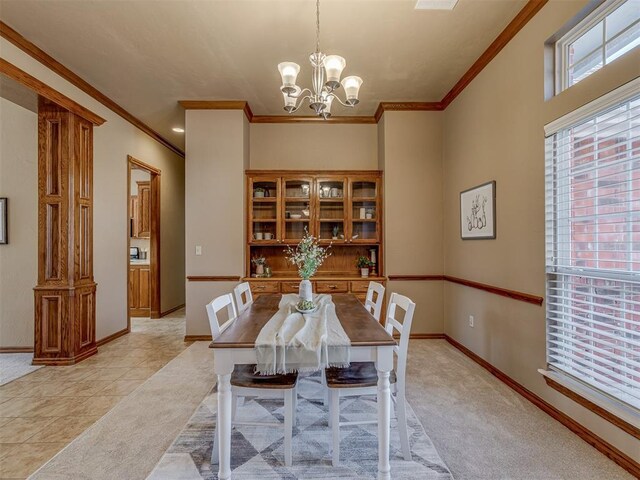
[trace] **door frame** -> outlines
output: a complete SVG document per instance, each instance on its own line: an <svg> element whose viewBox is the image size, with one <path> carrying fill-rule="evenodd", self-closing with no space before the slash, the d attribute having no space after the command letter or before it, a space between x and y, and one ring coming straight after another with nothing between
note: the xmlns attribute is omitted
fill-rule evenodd
<svg viewBox="0 0 640 480"><path fill-rule="evenodd" d="M150 174L150 276L150 318L156 319L161 317L161 278L160 251L161 245L160 238L160 189L161 171L154 167L128 154L127 159L127 212L129 211L129 205L131 194L131 172L133 168L145 170ZM129 283L130 279L130 267L129 263L130 257L130 220L128 212L127 215L127 248L126 255L127 274L126 278L127 298L127 330L131 331Z"/></svg>

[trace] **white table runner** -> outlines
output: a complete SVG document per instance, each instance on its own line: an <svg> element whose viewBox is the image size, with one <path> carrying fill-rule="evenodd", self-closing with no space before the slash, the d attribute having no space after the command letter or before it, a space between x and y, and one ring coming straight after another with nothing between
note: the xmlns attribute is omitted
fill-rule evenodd
<svg viewBox="0 0 640 480"><path fill-rule="evenodd" d="M314 295L314 301L319 307L313 314L301 314L294 308L300 299L296 294L283 295L277 313L264 325L255 342L257 361L257 373L268 375L315 371L328 366L342 368L350 365L350 341L338 318L330 295Z"/></svg>

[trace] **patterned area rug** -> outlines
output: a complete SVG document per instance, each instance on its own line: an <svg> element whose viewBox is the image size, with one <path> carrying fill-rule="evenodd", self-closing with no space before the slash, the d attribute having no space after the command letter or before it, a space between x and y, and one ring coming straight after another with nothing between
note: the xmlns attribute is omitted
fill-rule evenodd
<svg viewBox="0 0 640 480"><path fill-rule="evenodd" d="M234 479L326 479L330 478L351 479L375 479L377 475L377 424L341 427L341 466L334 468L331 464L330 446L331 432L327 425L328 407L323 406L320 376L316 374L299 379L297 421L293 434L293 465L285 468L283 453L283 429L276 427L237 426L232 431L231 465ZM217 467L210 464L216 415L217 400L215 388L204 400L148 478L152 480L217 480ZM453 478L409 405L408 408L408 424L413 461L405 461L402 457L395 419L391 423L391 469L393 479L430 480L449 480ZM281 400L248 398L243 405L238 405L238 420L268 422L283 421L283 404ZM341 421L371 420L376 418L375 397L349 397L341 399Z"/></svg>
<svg viewBox="0 0 640 480"><path fill-rule="evenodd" d="M44 367L31 365L33 358L33 353L4 353L0 355L0 386L6 384L23 376L33 372Z"/></svg>

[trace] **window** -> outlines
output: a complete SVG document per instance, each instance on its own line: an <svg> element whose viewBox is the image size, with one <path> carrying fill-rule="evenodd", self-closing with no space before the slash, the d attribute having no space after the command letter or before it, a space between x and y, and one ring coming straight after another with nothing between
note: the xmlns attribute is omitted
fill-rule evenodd
<svg viewBox="0 0 640 480"><path fill-rule="evenodd" d="M560 39L556 44L556 56L558 63L558 92L575 84L634 48L640 44L640 0L608 0L580 23Z"/></svg>
<svg viewBox="0 0 640 480"><path fill-rule="evenodd" d="M640 409L640 78L546 126L546 211L547 361L550 370L564 374L635 409Z"/></svg>

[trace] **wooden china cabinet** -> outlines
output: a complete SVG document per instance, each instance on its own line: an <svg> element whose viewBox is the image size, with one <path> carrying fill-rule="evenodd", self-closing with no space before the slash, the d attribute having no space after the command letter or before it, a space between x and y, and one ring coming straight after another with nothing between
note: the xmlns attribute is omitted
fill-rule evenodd
<svg viewBox="0 0 640 480"><path fill-rule="evenodd" d="M385 284L383 257L382 173L378 171L284 171L250 170L246 172L247 182L247 213L246 280L250 282L253 294L270 293L297 293L300 280L295 267L287 262L284 251L287 245L295 246L307 230L325 245L331 244L331 255L313 278L314 293L353 293L364 302L370 279ZM368 278L362 278L355 261L361 256L376 259L375 273L371 271ZM250 259L263 256L272 273L270 277L256 277L256 269Z"/></svg>

